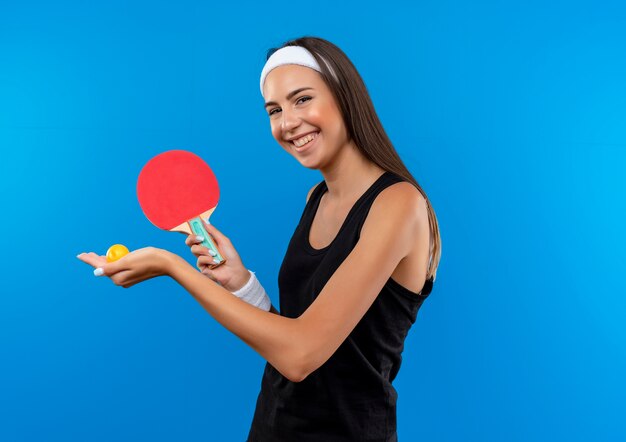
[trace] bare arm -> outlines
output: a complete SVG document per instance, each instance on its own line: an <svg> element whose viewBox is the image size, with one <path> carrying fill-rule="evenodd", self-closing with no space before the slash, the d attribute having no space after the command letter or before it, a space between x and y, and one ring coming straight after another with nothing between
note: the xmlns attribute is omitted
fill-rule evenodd
<svg viewBox="0 0 626 442"><path fill-rule="evenodd" d="M252 306L232 295L232 293L217 284L189 265L185 260L174 254L169 254L168 274L191 294L213 318L255 350L285 377L295 382L299 382L303 371L299 364L303 359L303 348L299 345L302 341L299 335L301 328L298 319L287 318L276 314L276 310L272 307L273 312L267 312Z"/></svg>
<svg viewBox="0 0 626 442"><path fill-rule="evenodd" d="M112 263L106 263L105 258L92 253L78 255L79 259L99 269L99 275L107 275L118 285L128 287L156 276L169 275L190 293L213 318L255 350L284 376L294 382L299 382L324 363L337 349L361 319L393 272L400 260L408 254L415 240L416 225L422 230L429 228L426 207L420 194L410 183L398 183L381 192L375 201L363 226L358 243L326 284L311 306L299 318L289 318L265 311L250 305L199 272L178 255L150 247L137 250ZM427 235L420 252L426 257L428 252Z"/></svg>
<svg viewBox="0 0 626 442"><path fill-rule="evenodd" d="M375 202L363 227L360 239L354 249L333 275L311 306L298 318L288 318L258 309L235 297L228 291L196 271L184 259L172 254L168 274L187 290L217 321L249 345L286 377L294 382L301 381L325 362L337 349L367 311L401 259L408 254L415 238L416 224L428 222L424 201L412 185L405 183L385 190ZM424 253L429 252L425 243Z"/></svg>

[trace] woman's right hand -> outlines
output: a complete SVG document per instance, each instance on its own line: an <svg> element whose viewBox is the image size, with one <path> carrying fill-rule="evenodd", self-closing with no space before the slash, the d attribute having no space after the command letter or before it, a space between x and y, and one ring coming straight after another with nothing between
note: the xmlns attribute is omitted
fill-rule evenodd
<svg viewBox="0 0 626 442"><path fill-rule="evenodd" d="M234 292L243 287L250 278L250 274L242 262L231 241L212 225L203 221L204 226L207 231L212 237L221 254L225 259L224 263L212 269L208 266L213 263L213 258L209 253L206 247L199 245L202 241L197 238L194 234L188 236L185 242L191 248L191 252L198 258L197 265L201 272L214 281L218 283L230 292Z"/></svg>

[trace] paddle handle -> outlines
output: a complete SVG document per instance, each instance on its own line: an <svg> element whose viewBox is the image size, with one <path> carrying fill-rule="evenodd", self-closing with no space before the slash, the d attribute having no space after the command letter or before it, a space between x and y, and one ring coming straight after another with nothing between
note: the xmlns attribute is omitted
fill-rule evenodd
<svg viewBox="0 0 626 442"><path fill-rule="evenodd" d="M200 245L204 246L209 250L209 254L214 258L215 264L210 264L209 268L214 268L224 263L225 259L221 254L216 245L212 237L206 230L202 221L202 220L199 216L188 221L189 226L194 234L202 236L204 240Z"/></svg>

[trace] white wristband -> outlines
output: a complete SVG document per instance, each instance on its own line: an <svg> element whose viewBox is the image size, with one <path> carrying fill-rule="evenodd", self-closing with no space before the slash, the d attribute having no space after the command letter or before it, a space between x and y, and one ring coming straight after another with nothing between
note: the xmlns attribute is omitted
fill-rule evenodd
<svg viewBox="0 0 626 442"><path fill-rule="evenodd" d="M264 289L256 277L254 272L248 270L251 275L247 283L242 288L232 293L236 296L251 305L265 311L269 311L271 306L271 302Z"/></svg>

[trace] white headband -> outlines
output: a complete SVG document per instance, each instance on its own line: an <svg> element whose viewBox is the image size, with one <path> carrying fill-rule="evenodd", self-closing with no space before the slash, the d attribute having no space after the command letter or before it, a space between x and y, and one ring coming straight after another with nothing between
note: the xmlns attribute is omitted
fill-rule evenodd
<svg viewBox="0 0 626 442"><path fill-rule="evenodd" d="M262 96L263 94L263 85L268 74L274 69L282 65L295 64L311 68L321 73L321 69L318 63L310 52L302 46L287 46L279 49L273 53L267 61L262 71L260 79L260 88ZM336 75L327 62L326 64L331 73L336 79Z"/></svg>

